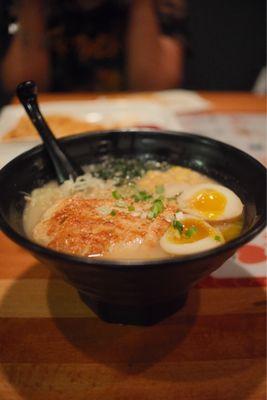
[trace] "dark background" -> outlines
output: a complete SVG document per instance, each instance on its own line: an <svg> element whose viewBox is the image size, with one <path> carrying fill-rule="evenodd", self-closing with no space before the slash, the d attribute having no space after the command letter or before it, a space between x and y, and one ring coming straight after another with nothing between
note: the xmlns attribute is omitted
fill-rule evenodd
<svg viewBox="0 0 267 400"><path fill-rule="evenodd" d="M266 5L264 0L188 0L188 40L189 44L186 61L186 75L184 86L191 89L212 90L250 90L254 83L261 69L266 63Z"/></svg>

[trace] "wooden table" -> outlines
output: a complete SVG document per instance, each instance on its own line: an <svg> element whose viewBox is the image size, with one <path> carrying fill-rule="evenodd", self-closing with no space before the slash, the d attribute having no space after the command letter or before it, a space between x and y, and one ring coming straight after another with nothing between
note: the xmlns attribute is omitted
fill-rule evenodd
<svg viewBox="0 0 267 400"><path fill-rule="evenodd" d="M211 113L218 112L225 112L229 113L238 112L266 113L266 98L262 95L255 95L245 92L200 92L200 95L212 103L212 110L208 111ZM84 93L39 93L39 101L49 101L72 100L80 100L97 99L100 95ZM123 97L127 98L137 96L141 93L109 94L102 93L103 95L112 98ZM18 104L19 102L16 96L11 103ZM144 93L141 94L149 97L151 93Z"/></svg>
<svg viewBox="0 0 267 400"><path fill-rule="evenodd" d="M261 282L256 280L243 280L241 285L235 286L228 282L218 286L215 280L207 279L191 291L188 301L183 310L153 327L138 327L113 325L102 322L82 304L74 290L55 273L51 273L27 253L0 234L0 398L6 400L30 399L43 400L107 400L226 400L265 399L265 289ZM234 112L265 112L265 98L239 93L225 94L214 93L203 95L214 103L213 111ZM42 95L43 100L88 98L88 95Z"/></svg>

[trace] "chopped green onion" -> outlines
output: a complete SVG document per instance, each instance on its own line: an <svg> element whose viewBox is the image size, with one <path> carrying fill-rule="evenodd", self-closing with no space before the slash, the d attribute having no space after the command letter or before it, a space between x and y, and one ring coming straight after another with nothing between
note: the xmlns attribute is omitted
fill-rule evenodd
<svg viewBox="0 0 267 400"><path fill-rule="evenodd" d="M128 211L135 211L135 207L133 205L129 205L128 207Z"/></svg>
<svg viewBox="0 0 267 400"><path fill-rule="evenodd" d="M180 221L176 220L175 219L172 223L172 226L179 231L180 235L182 233L184 228L182 223Z"/></svg>
<svg viewBox="0 0 267 400"><path fill-rule="evenodd" d="M191 226L193 227L188 228L186 232L185 231L185 235L187 238L191 238L197 231L197 228L195 226Z"/></svg>
<svg viewBox="0 0 267 400"><path fill-rule="evenodd" d="M157 187L156 185L155 192L158 194L163 194L165 189L164 190L164 186L162 185L158 185Z"/></svg>
<svg viewBox="0 0 267 400"><path fill-rule="evenodd" d="M101 206L97 208L97 211L103 216L109 215L110 213L110 208L106 206Z"/></svg>
<svg viewBox="0 0 267 400"><path fill-rule="evenodd" d="M129 187L134 188L136 185L136 183L131 181L128 183L128 185Z"/></svg>
<svg viewBox="0 0 267 400"><path fill-rule="evenodd" d="M121 194L117 191L115 189L113 192L112 190L112 195L114 199L118 199L117 200L122 198Z"/></svg>
<svg viewBox="0 0 267 400"><path fill-rule="evenodd" d="M110 213L111 216L115 216L116 215L116 211L114 210L113 209Z"/></svg>
<svg viewBox="0 0 267 400"><path fill-rule="evenodd" d="M158 200L162 200L163 201L164 200L164 196L162 195L159 196L155 199Z"/></svg>
<svg viewBox="0 0 267 400"><path fill-rule="evenodd" d="M152 195L149 194L145 191L139 191L138 193L132 196L136 202L149 200L150 199L152 198Z"/></svg>
<svg viewBox="0 0 267 400"><path fill-rule="evenodd" d="M213 238L217 241L221 241L221 237L218 235L217 235Z"/></svg>
<svg viewBox="0 0 267 400"><path fill-rule="evenodd" d="M154 218L154 214L153 211L149 211L147 215L147 216L149 219L153 219Z"/></svg>
<svg viewBox="0 0 267 400"><path fill-rule="evenodd" d="M154 200L153 204L150 210L147 215L149 219L151 219L157 217L164 209L164 205L162 201L163 200L157 199L155 200Z"/></svg>
<svg viewBox="0 0 267 400"><path fill-rule="evenodd" d="M125 208L127 206L126 202L122 200L118 200L115 204L115 206L122 208Z"/></svg>

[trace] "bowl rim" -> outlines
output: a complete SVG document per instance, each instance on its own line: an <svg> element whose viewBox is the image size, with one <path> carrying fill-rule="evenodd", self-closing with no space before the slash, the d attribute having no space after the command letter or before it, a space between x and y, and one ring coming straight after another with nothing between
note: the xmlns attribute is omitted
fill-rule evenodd
<svg viewBox="0 0 267 400"><path fill-rule="evenodd" d="M142 266L147 268L158 267L177 267L193 261L202 261L214 256L218 256L226 252L237 249L254 238L259 233L263 230L266 225L266 212L262 214L253 227L248 229L245 233L229 242L210 250L205 251L198 253L181 257L176 257L147 260L139 260L129 259L121 260L103 259L91 257L84 257L56 251L38 244L16 232L6 221L0 211L0 227L6 235L16 243L32 252L39 254L47 258L62 261L69 264L77 263L84 266L101 266L101 268L124 269L138 267ZM159 130L155 130L147 128L131 128L129 129L105 130L76 134L60 139L61 143L66 143L88 136L94 138L104 136L109 133L116 134L133 134L152 133L153 135L176 136L189 138L214 145L221 146L230 150L236 152L253 163L265 173L267 169L257 160L245 152L231 145L212 138L192 133L180 131ZM6 164L0 171L0 182L2 176L9 168L18 162L43 150L45 145L39 144L17 156Z"/></svg>

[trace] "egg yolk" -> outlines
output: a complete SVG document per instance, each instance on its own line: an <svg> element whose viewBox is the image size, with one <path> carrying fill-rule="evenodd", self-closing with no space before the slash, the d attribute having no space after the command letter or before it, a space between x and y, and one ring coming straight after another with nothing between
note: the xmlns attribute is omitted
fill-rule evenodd
<svg viewBox="0 0 267 400"><path fill-rule="evenodd" d="M211 189L206 189L205 191L201 191L195 194L192 200L191 205L192 207L201 213L205 216L210 219L215 218L223 213L227 202L226 197L218 191Z"/></svg>
<svg viewBox="0 0 267 400"><path fill-rule="evenodd" d="M173 227L170 228L167 238L171 243L175 244L179 244L192 243L200 240L205 238L209 236L214 236L214 233L212 229L208 227L205 223L200 220L192 219L187 219L182 221L182 232Z"/></svg>
<svg viewBox="0 0 267 400"><path fill-rule="evenodd" d="M239 236L241 233L243 226L243 218L239 218L239 219L230 223L225 223L218 225L218 227L223 235L224 238L226 242L227 242Z"/></svg>

